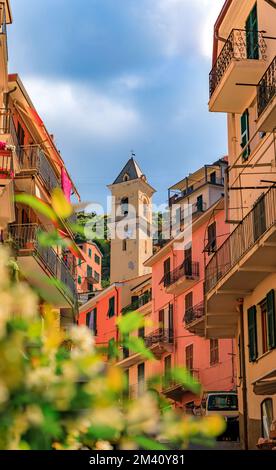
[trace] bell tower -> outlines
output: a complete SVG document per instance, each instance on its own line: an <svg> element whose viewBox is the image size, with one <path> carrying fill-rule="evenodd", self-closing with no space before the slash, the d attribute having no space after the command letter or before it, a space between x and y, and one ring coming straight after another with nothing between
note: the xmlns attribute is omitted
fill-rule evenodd
<svg viewBox="0 0 276 470"><path fill-rule="evenodd" d="M152 223L152 197L155 191L153 187L151 187L134 158L134 153L113 183L107 187L111 190L112 200L112 218L111 249L111 268L110 279L111 283L123 281L147 274L151 272L150 268L143 266L143 263L153 254L153 243L151 231Z"/></svg>

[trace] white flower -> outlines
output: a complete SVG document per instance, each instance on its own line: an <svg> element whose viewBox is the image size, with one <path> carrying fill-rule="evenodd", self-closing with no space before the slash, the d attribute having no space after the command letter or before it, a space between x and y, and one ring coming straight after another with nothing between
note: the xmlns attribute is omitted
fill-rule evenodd
<svg viewBox="0 0 276 470"><path fill-rule="evenodd" d="M100 440L102 441L97 441L95 447L96 450L103 450L101 451L107 450L105 451L113 450L113 448L109 442L108 441L104 441Z"/></svg>
<svg viewBox="0 0 276 470"><path fill-rule="evenodd" d="M156 401L150 393L145 393L144 395L131 403L129 408L127 417L128 427L129 430L134 432L138 430L147 433L154 433L157 431L159 420L159 413Z"/></svg>
<svg viewBox="0 0 276 470"><path fill-rule="evenodd" d="M49 385L53 383L55 379L55 375L53 369L49 367L40 367L29 372L26 377L26 385L30 388L38 389L41 390L45 390Z"/></svg>
<svg viewBox="0 0 276 470"><path fill-rule="evenodd" d="M77 348L82 352L92 352L94 349L94 345L95 343L94 338L89 330L86 326L82 325L83 326L72 326L70 329L70 337L76 347Z"/></svg>
<svg viewBox="0 0 276 470"><path fill-rule="evenodd" d="M43 423L44 419L43 414L39 406L35 405L29 405L26 410L26 415L29 422L31 424L35 426L39 426Z"/></svg>

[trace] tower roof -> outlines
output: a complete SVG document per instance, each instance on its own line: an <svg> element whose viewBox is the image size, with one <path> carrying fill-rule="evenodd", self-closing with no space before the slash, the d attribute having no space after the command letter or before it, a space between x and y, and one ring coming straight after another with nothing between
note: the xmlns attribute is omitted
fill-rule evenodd
<svg viewBox="0 0 276 470"><path fill-rule="evenodd" d="M115 180L113 184L117 184L130 180L134 180L140 178L143 174L138 164L134 159L132 156L128 161Z"/></svg>

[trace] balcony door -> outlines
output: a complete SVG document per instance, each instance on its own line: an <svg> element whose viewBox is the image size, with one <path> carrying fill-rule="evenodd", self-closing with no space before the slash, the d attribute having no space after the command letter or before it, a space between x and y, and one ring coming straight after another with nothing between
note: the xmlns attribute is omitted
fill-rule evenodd
<svg viewBox="0 0 276 470"><path fill-rule="evenodd" d="M247 19L245 27L246 31L246 37L247 57L249 59L259 59L259 55L258 34L258 27L257 6L257 2L251 11Z"/></svg>
<svg viewBox="0 0 276 470"><path fill-rule="evenodd" d="M145 365L146 364L142 363L138 365L138 371L137 369L138 379L138 396L139 396L144 393L145 387Z"/></svg>
<svg viewBox="0 0 276 470"><path fill-rule="evenodd" d="M254 207L253 212L253 229L254 241L257 241L261 235L265 232L266 228L266 219L265 202L264 195L259 199Z"/></svg>
<svg viewBox="0 0 276 470"><path fill-rule="evenodd" d="M190 276L192 275L192 245L190 244L184 248L184 263L185 275Z"/></svg>
<svg viewBox="0 0 276 470"><path fill-rule="evenodd" d="M164 282L165 286L168 286L170 283L170 278L171 266L171 262L170 258L169 258L165 260L163 264L164 276Z"/></svg>

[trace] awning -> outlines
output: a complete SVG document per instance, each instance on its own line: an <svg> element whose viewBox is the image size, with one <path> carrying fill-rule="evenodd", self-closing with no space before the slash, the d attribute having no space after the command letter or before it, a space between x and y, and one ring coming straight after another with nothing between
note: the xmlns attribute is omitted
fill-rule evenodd
<svg viewBox="0 0 276 470"><path fill-rule="evenodd" d="M255 394L258 395L272 395L276 394L276 369L272 370L272 371L253 382L253 389Z"/></svg>

